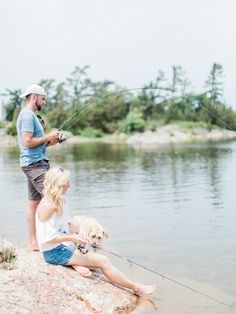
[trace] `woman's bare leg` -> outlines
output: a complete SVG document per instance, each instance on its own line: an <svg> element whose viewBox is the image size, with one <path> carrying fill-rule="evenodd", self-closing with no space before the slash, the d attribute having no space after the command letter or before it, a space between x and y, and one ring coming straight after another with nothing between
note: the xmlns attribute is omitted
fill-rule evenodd
<svg viewBox="0 0 236 314"><path fill-rule="evenodd" d="M109 259L105 256L100 254L90 252L86 254L82 254L76 250L68 264L72 266L82 266L94 268L99 268L104 274L111 282L111 283L119 285L123 287L128 288L133 290L135 294L139 295L144 294L151 294L155 289L155 285L142 285L135 282L129 279L121 272L114 266L112 264Z"/></svg>

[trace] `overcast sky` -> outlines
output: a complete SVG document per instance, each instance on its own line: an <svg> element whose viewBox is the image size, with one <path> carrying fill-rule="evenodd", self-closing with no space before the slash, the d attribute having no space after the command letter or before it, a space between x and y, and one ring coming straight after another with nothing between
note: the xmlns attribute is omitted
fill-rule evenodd
<svg viewBox="0 0 236 314"><path fill-rule="evenodd" d="M225 90L224 97L227 104L236 108L235 80L236 76L236 0L42 0L38 1L28 0L0 0L0 41L1 45L0 72L0 93L6 88L12 89L16 88L23 89L29 84L37 82L41 79L53 78L62 82L76 66L92 65L89 71L90 78L99 80L108 79L113 80L120 85L129 88L142 86L155 78L159 70L163 70L170 78L172 65L180 65L185 69L187 77L191 82L194 91L201 91L204 87L204 83L213 63L217 62L223 65L225 74L224 83Z"/></svg>

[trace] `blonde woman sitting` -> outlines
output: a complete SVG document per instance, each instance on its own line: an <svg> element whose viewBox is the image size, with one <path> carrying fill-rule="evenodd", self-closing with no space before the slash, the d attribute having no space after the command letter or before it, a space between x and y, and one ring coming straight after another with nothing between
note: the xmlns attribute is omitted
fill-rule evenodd
<svg viewBox="0 0 236 314"><path fill-rule="evenodd" d="M56 165L47 172L44 183L44 196L38 206L36 214L36 226L38 242L42 253L46 262L53 264L73 267L83 276L88 277L92 275L90 269L100 269L110 282L132 290L137 295L147 295L152 294L155 289L155 285L142 285L129 279L115 267L112 264L106 256L93 252L89 252L86 254L81 253L77 248L78 245L86 242L86 240L82 234L69 234L68 223L69 217L66 209L64 205L64 195L69 187L70 185L70 172Z"/></svg>

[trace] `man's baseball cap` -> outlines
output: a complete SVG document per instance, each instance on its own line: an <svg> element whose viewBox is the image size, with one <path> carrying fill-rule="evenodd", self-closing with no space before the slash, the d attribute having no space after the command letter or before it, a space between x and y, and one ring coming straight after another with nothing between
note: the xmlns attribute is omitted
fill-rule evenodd
<svg viewBox="0 0 236 314"><path fill-rule="evenodd" d="M33 85L28 86L23 94L20 95L20 98L25 99L26 96L30 94L34 94L46 96L46 92L44 88L36 84L31 84Z"/></svg>

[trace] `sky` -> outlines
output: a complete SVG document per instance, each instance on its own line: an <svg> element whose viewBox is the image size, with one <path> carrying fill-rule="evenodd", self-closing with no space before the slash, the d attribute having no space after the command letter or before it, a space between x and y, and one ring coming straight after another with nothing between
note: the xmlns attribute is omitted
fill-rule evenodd
<svg viewBox="0 0 236 314"><path fill-rule="evenodd" d="M234 89L236 73L236 20L235 16L236 8L236 0L60 0L0 0L0 94L7 88L24 90L29 84L52 78L59 82L65 80L76 66L91 65L88 73L91 78L95 80L109 79L126 88L140 87L156 78L159 70L165 71L167 77L171 78L171 69L173 65L181 65L186 72L186 76L191 82L192 91L203 91L207 77L214 62L222 64L224 69L224 100L226 104L236 109L236 93Z"/></svg>

